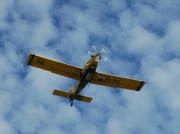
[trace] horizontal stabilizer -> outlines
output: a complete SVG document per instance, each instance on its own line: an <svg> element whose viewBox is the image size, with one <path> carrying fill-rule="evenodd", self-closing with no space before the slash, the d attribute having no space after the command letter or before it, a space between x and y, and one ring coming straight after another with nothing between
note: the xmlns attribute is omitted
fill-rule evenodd
<svg viewBox="0 0 180 134"><path fill-rule="evenodd" d="M53 95L64 97L69 98L71 97L71 93L59 90L57 90L55 89L53 93ZM85 96L79 95L75 98L73 99L86 102L89 102L90 103L92 99L93 98Z"/></svg>

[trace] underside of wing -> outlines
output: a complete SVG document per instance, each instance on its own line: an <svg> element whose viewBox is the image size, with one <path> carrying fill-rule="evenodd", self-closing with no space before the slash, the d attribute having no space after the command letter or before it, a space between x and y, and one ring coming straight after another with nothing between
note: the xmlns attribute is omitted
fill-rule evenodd
<svg viewBox="0 0 180 134"><path fill-rule="evenodd" d="M57 74L67 77L72 78L78 80L80 80L80 73L82 69L81 68L70 65L60 62L53 60L47 58L32 54L30 54L27 61L27 64L32 66L46 70L51 72Z"/></svg>
<svg viewBox="0 0 180 134"><path fill-rule="evenodd" d="M131 90L140 91L143 86L144 86L145 82L140 80L131 79L117 76L115 76L107 74L99 73L98 72L94 74L93 78L90 82L90 83L95 84L106 86L117 88L123 88ZM101 77L102 79L99 78Z"/></svg>

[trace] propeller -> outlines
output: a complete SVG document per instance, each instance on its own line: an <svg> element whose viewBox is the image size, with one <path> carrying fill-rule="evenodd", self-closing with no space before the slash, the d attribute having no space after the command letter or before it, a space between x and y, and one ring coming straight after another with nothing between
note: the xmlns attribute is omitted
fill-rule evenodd
<svg viewBox="0 0 180 134"><path fill-rule="evenodd" d="M98 52L95 46L92 46L92 47L94 51L95 52L88 51L88 53L92 56L98 53L99 53L100 56L99 59L104 59L102 60L107 61L109 59L102 54L105 54L106 51L103 49L102 49L99 51Z"/></svg>

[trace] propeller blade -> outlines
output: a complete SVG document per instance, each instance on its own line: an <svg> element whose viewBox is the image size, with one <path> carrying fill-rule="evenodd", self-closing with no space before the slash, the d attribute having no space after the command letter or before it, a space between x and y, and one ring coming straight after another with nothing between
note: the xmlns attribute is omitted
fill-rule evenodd
<svg viewBox="0 0 180 134"><path fill-rule="evenodd" d="M105 53L106 52L103 48L102 50L101 48L100 53Z"/></svg>
<svg viewBox="0 0 180 134"><path fill-rule="evenodd" d="M94 53L89 51L88 52L89 55L94 55Z"/></svg>
<svg viewBox="0 0 180 134"><path fill-rule="evenodd" d="M107 57L103 56L102 55L102 59L105 61L109 60L108 59Z"/></svg>
<svg viewBox="0 0 180 134"><path fill-rule="evenodd" d="M97 51L95 46L94 46L91 47L93 48L96 53Z"/></svg>

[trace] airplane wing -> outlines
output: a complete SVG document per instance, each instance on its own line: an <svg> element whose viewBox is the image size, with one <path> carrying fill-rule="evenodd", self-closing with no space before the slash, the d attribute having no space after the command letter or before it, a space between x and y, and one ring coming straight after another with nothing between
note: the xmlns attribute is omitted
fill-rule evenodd
<svg viewBox="0 0 180 134"><path fill-rule="evenodd" d="M80 80L80 73L82 69L81 68L70 65L60 62L53 60L47 58L32 54L30 54L27 61L27 64L35 67L49 71L53 73L61 75L67 77L78 80Z"/></svg>
<svg viewBox="0 0 180 134"><path fill-rule="evenodd" d="M93 84L97 84L99 85L112 87L117 88L123 88L131 90L140 91L143 86L144 86L145 82L143 81L133 79L125 78L117 76L115 76L107 74L100 73L96 72L98 73L95 73L91 81L89 82ZM99 77L100 77L101 75L102 79L101 81Z"/></svg>

